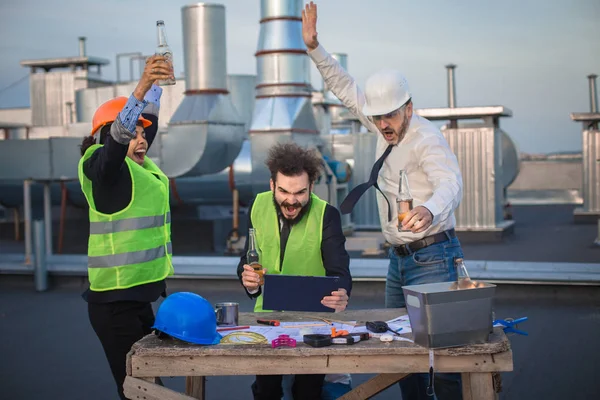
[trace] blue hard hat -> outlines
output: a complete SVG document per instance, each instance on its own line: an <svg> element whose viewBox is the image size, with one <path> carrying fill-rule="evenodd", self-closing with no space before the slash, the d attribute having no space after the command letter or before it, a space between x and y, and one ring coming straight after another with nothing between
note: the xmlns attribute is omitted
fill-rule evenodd
<svg viewBox="0 0 600 400"><path fill-rule="evenodd" d="M197 294L189 292L177 292L168 296L160 305L156 316L155 323L152 328L176 338L190 343L206 345L218 344L222 337L216 330L217 328L215 312L211 304L201 296Z"/></svg>

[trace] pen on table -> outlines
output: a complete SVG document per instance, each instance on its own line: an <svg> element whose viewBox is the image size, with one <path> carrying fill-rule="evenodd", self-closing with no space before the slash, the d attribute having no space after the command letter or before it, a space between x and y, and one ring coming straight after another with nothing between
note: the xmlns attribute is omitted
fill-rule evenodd
<svg viewBox="0 0 600 400"><path fill-rule="evenodd" d="M274 326L278 326L280 325L280 321L276 320L269 320L261 319L257 319L257 323L265 325Z"/></svg>
<svg viewBox="0 0 600 400"><path fill-rule="evenodd" d="M217 328L217 332L222 331L239 330L245 329L249 329L249 326L235 326L233 327L229 327Z"/></svg>

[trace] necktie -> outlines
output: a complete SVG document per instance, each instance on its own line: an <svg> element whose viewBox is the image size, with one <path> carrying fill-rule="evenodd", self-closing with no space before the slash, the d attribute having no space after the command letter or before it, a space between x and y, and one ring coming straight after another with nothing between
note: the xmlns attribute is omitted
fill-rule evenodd
<svg viewBox="0 0 600 400"><path fill-rule="evenodd" d="M377 183L378 174L381 169L386 158L390 153L393 147L392 145L389 145L383 154L374 164L368 181L357 186L353 189L343 201L340 207L342 214L349 214L352 210L359 199L371 186L374 186L383 196L388 204L388 220L392 220L391 210L391 206L387 198L380 189Z"/></svg>
<svg viewBox="0 0 600 400"><path fill-rule="evenodd" d="M281 225L280 236L280 266L283 266L283 262L285 251L285 250L290 233L290 223L284 219L281 221L282 227Z"/></svg>

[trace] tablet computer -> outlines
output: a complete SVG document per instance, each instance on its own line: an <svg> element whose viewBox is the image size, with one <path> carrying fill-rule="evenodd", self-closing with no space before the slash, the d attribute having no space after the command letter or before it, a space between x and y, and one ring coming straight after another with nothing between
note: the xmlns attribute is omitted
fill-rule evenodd
<svg viewBox="0 0 600 400"><path fill-rule="evenodd" d="M263 309L275 311L296 311L319 312L334 312L335 310L321 304L321 300L326 296L331 295L331 292L336 291L341 287L341 277L276 275L264 274L263 299Z"/></svg>

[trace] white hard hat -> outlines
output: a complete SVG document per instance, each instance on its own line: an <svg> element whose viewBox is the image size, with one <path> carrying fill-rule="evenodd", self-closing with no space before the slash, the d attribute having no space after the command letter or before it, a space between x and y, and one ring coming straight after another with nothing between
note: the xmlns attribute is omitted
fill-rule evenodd
<svg viewBox="0 0 600 400"><path fill-rule="evenodd" d="M411 97L411 95L407 80L399 71L393 70L383 70L374 74L368 78L365 87L365 97L366 101L362 111L365 116L369 116L384 115L396 110L406 103Z"/></svg>

